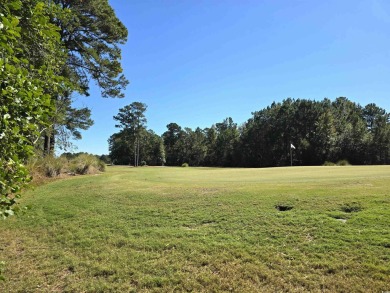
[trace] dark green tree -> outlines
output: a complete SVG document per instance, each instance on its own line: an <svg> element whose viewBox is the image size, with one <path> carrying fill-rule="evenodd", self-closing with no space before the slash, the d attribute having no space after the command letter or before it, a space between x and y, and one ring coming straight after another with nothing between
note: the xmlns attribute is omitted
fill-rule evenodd
<svg viewBox="0 0 390 293"><path fill-rule="evenodd" d="M178 166L182 164L182 155L179 155L183 152L180 146L181 141L184 136L184 132L180 126L176 123L171 123L167 125L167 131L163 133L162 138L163 138L166 154L166 161L167 165L172 166Z"/></svg>
<svg viewBox="0 0 390 293"><path fill-rule="evenodd" d="M232 166L236 165L234 157L235 152L235 148L238 142L239 138L239 133L238 128L236 123L234 123L232 118L229 117L225 119L224 118L223 122L215 124L215 128L217 133L217 137L216 139L214 152L215 152L217 159L217 166Z"/></svg>
<svg viewBox="0 0 390 293"><path fill-rule="evenodd" d="M133 154L134 150L133 149L134 145L130 144L129 143L127 137L128 135L125 130L122 130L118 133L116 133L110 136L108 140L109 148L109 155L113 164L118 165L127 165L131 164L132 160L132 156L128 154Z"/></svg>
<svg viewBox="0 0 390 293"><path fill-rule="evenodd" d="M120 123L114 126L122 128L125 134L127 142L134 145L133 152L134 150L134 165L135 167L139 166L140 160L140 149L142 141L143 130L146 128L146 124L147 120L144 114L147 108L146 104L139 102L133 102L133 103L124 107L120 109L118 114L112 118Z"/></svg>
<svg viewBox="0 0 390 293"><path fill-rule="evenodd" d="M154 166L158 165L162 166L165 162L165 155L164 151L162 138L156 134L151 130L142 129L141 132L142 147L140 150L140 157L142 161L139 163L143 162L148 165L152 165ZM115 164L127 165L131 163L131 158L129 157L129 153L133 153L135 145L128 143L128 134L124 129L117 133L113 134L109 140L110 160Z"/></svg>
<svg viewBox="0 0 390 293"><path fill-rule="evenodd" d="M372 103L365 106L363 110L363 117L366 124L367 129L369 137L368 140L368 147L367 152L366 163L373 164L386 164L389 162L390 146L390 114L383 109L379 107L376 104Z"/></svg>

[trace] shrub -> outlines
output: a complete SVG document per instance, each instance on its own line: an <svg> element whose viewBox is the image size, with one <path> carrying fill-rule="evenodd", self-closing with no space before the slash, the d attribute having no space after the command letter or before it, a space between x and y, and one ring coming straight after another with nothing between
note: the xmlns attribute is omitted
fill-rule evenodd
<svg viewBox="0 0 390 293"><path fill-rule="evenodd" d="M189 164L188 163L184 163L180 166L183 167L189 167Z"/></svg>
<svg viewBox="0 0 390 293"><path fill-rule="evenodd" d="M44 174L48 177L55 177L60 175L63 169L65 169L67 164L67 160L62 158L57 158L49 156L43 159L43 166Z"/></svg>
<svg viewBox="0 0 390 293"><path fill-rule="evenodd" d="M146 161L141 161L141 164L139 165L143 166L147 166L147 165Z"/></svg>
<svg viewBox="0 0 390 293"><path fill-rule="evenodd" d="M325 161L323 165L324 166L335 166L336 164L332 162L328 161Z"/></svg>
<svg viewBox="0 0 390 293"><path fill-rule="evenodd" d="M106 167L106 163L103 161L99 159L98 162L98 170L102 172L104 172Z"/></svg>
<svg viewBox="0 0 390 293"><path fill-rule="evenodd" d="M100 171L105 171L106 164L93 155L87 154L80 154L75 157L68 160L66 156L57 157L49 156L43 157L38 155L34 158L30 160L27 165L28 169L30 173L33 177L35 182L40 179L44 180L45 177L56 177L63 173L67 172L77 174L92 174L96 173Z"/></svg>
<svg viewBox="0 0 390 293"><path fill-rule="evenodd" d="M77 174L93 174L98 172L99 171L104 171L106 166L104 162L98 159L96 156L88 154L80 154L80 155L70 161L70 171Z"/></svg>
<svg viewBox="0 0 390 293"><path fill-rule="evenodd" d="M27 167L30 173L35 177L55 177L60 175L62 171L66 170L68 163L67 159L62 157L58 158L51 156L42 157L36 156L36 157L28 161Z"/></svg>
<svg viewBox="0 0 390 293"><path fill-rule="evenodd" d="M98 171L103 171L105 167L105 166L102 165L105 163L100 163L101 161L94 156L89 154L81 154L74 159L70 161L70 171L77 174L92 174L97 172Z"/></svg>
<svg viewBox="0 0 390 293"><path fill-rule="evenodd" d="M347 161L349 160L339 160L337 163L338 166L348 166L351 164Z"/></svg>

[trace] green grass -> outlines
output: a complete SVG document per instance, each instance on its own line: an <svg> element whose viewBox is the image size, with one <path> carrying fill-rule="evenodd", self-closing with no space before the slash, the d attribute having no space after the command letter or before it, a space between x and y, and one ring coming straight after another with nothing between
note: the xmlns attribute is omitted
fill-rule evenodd
<svg viewBox="0 0 390 293"><path fill-rule="evenodd" d="M49 183L25 194L23 204L32 206L31 210L24 215L0 222L0 261L5 261L4 275L6 282L0 282L0 292L224 292L378 292L390 290L390 166L348 166L344 167L300 167L257 169L179 168L147 167L143 168L109 167L105 174L74 177ZM291 207L289 211L278 211L279 206Z"/></svg>

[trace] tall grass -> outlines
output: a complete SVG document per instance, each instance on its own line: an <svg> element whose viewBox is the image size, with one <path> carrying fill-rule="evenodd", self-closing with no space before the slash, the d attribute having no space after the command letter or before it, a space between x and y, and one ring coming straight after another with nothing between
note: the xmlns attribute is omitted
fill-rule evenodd
<svg viewBox="0 0 390 293"><path fill-rule="evenodd" d="M74 175L78 174L82 175L87 174L93 174L105 171L105 163L98 159L96 156L88 154L82 154L74 158L68 159L66 157L42 156L36 156L28 162L27 166L34 180L41 180L45 178L52 178L60 176L63 174Z"/></svg>
<svg viewBox="0 0 390 293"><path fill-rule="evenodd" d="M68 167L71 172L78 174L93 174L98 172L99 171L104 171L105 169L105 163L96 158L95 156L86 154L82 154L77 157L69 161Z"/></svg>

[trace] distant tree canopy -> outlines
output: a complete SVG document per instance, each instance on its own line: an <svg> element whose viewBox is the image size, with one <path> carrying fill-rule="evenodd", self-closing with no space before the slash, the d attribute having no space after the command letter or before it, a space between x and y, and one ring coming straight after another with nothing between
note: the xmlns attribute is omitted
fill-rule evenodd
<svg viewBox="0 0 390 293"><path fill-rule="evenodd" d="M253 112L251 118L239 126L230 117L205 129L196 128L195 130L173 123L167 124L167 131L162 134L166 164L170 166L181 166L184 162L193 166L223 166L256 167L286 166L291 164L290 151L292 151L293 165L323 165L326 161L335 162L345 159L352 164L390 164L390 114L378 106L372 103L363 107L351 101L344 97L340 97L333 101L326 99L319 101L303 99L286 99L279 103L275 103L261 110ZM119 133L113 135L110 139L110 150L118 163L128 164L129 160L122 159L129 155L130 151L124 139L124 135ZM292 144L296 149L290 150Z"/></svg>

